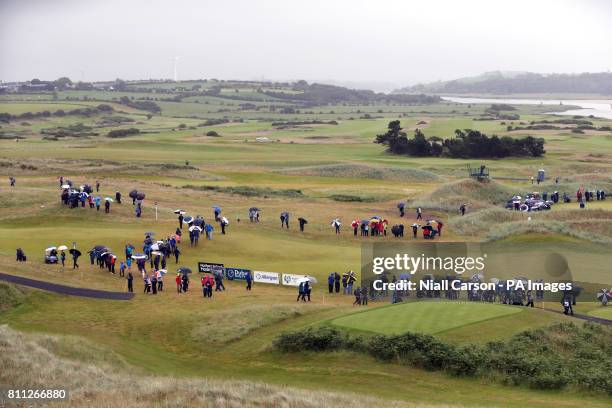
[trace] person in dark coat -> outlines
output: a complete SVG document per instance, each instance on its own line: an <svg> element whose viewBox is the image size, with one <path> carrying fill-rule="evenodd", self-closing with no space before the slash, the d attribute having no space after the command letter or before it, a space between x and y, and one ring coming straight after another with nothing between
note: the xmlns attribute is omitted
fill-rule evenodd
<svg viewBox="0 0 612 408"><path fill-rule="evenodd" d="M417 238L418 226L417 224L413 224L412 226L413 234L413 238L415 239Z"/></svg>
<svg viewBox="0 0 612 408"><path fill-rule="evenodd" d="M133 276L131 272L132 271L128 272L127 278L128 292L133 293Z"/></svg>
<svg viewBox="0 0 612 408"><path fill-rule="evenodd" d="M182 214L179 214L178 218L179 228L180 229L182 229L183 224L183 220L184 218Z"/></svg>
<svg viewBox="0 0 612 408"><path fill-rule="evenodd" d="M75 269L79 268L79 266L77 262L79 255L78 256L75 252L73 255L73 269Z"/></svg>
<svg viewBox="0 0 612 408"><path fill-rule="evenodd" d="M110 202L109 200L105 200L105 213L109 213L110 211Z"/></svg>
<svg viewBox="0 0 612 408"><path fill-rule="evenodd" d="M60 255L60 259L63 267L65 266L65 263L66 255L64 251L62 251Z"/></svg>
<svg viewBox="0 0 612 408"><path fill-rule="evenodd" d="M152 292L153 294L157 294L157 279L156 274L154 271L152 274L151 282Z"/></svg>
<svg viewBox="0 0 612 408"><path fill-rule="evenodd" d="M118 191L116 191L115 198L117 202L117 203L121 204L121 198L122 196L120 192Z"/></svg>
<svg viewBox="0 0 612 408"><path fill-rule="evenodd" d="M178 246L177 246L174 251L175 261L175 263L178 263L180 254L181 254L181 252Z"/></svg>
<svg viewBox="0 0 612 408"><path fill-rule="evenodd" d="M333 272L329 274L328 279L328 291L331 295L333 293L334 285L334 274Z"/></svg>
<svg viewBox="0 0 612 408"><path fill-rule="evenodd" d="M334 272L334 280L335 292L338 293L339 293L340 289L340 285L341 277L337 272Z"/></svg>
<svg viewBox="0 0 612 408"><path fill-rule="evenodd" d="M96 192L99 192L100 185L99 181L96 181Z"/></svg>
<svg viewBox="0 0 612 408"><path fill-rule="evenodd" d="M246 283L246 290L250 291L252 287L252 278L250 270L249 272L248 270L245 277Z"/></svg>
<svg viewBox="0 0 612 408"><path fill-rule="evenodd" d="M306 223L306 220L304 218L300 218L298 219L299 221L299 227L301 232L304 232L304 227Z"/></svg>

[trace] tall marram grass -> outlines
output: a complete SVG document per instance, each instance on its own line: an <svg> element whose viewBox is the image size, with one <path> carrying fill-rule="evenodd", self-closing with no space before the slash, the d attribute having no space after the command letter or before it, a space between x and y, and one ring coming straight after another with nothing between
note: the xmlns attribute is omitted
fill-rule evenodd
<svg viewBox="0 0 612 408"><path fill-rule="evenodd" d="M99 408L132 407L221 407L296 408L319 407L350 407L363 408L375 406L394 407L413 407L417 405L400 402L385 400L359 395L319 391L310 391L280 386L273 386L258 382L234 380L230 381L207 379L181 379L150 376L125 366L121 358L82 339L78 341L62 336L27 334L16 331L5 325L0 325L0 383L20 389L47 389L60 388L69 390L69 400L60 402L62 407L95 407Z"/></svg>

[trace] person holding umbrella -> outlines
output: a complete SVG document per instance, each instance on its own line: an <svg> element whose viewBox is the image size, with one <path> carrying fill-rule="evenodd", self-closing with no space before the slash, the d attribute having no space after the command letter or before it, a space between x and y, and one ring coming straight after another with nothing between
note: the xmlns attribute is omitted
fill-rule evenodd
<svg viewBox="0 0 612 408"><path fill-rule="evenodd" d="M417 239L417 234L419 226L417 223L413 223L412 226L413 234L413 238L416 239Z"/></svg>
<svg viewBox="0 0 612 408"><path fill-rule="evenodd" d="M226 234L225 229L228 224L229 224L229 220L225 217L221 217L220 220L221 231L224 236Z"/></svg>
<svg viewBox="0 0 612 408"><path fill-rule="evenodd" d="M129 196L133 201L133 205L135 205L137 197L138 191L134 189L135 190L130 191Z"/></svg>
<svg viewBox="0 0 612 408"><path fill-rule="evenodd" d="M336 218L332 220L331 225L335 228L335 232L336 234L340 234L340 232L341 222L339 218Z"/></svg>
<svg viewBox="0 0 612 408"><path fill-rule="evenodd" d="M405 213L405 202L401 202L397 204L397 208L398 208L400 213L400 217L404 217Z"/></svg>
<svg viewBox="0 0 612 408"><path fill-rule="evenodd" d="M110 213L110 199L106 199L105 202L105 213Z"/></svg>
<svg viewBox="0 0 612 408"><path fill-rule="evenodd" d="M101 201L101 197L97 196L99 197L95 197L95 199L94 199L97 211L101 210L100 209Z"/></svg>
<svg viewBox="0 0 612 408"><path fill-rule="evenodd" d="M304 227L308 222L305 218L301 217L299 219L298 217L300 231L303 232L304 232Z"/></svg>
<svg viewBox="0 0 612 408"><path fill-rule="evenodd" d="M356 219L352 221L351 226L353 228L354 232L354 236L357 236L359 225L360 227L361 221L357 219Z"/></svg>
<svg viewBox="0 0 612 408"><path fill-rule="evenodd" d="M62 250L60 255L60 259L62 264L62 267L65 267L65 263L66 255L64 251L65 250Z"/></svg>
<svg viewBox="0 0 612 408"><path fill-rule="evenodd" d="M280 216L281 224L281 228L285 227L285 225L288 230L289 228L289 213L287 212L282 212Z"/></svg>
<svg viewBox="0 0 612 408"><path fill-rule="evenodd" d="M184 217L182 212L179 212L178 218L179 228L180 229L182 229L183 223L183 221Z"/></svg>
<svg viewBox="0 0 612 408"><path fill-rule="evenodd" d="M216 222L219 222L220 219L221 209L219 206L213 206L214 214L214 218Z"/></svg>
<svg viewBox="0 0 612 408"><path fill-rule="evenodd" d="M75 248L73 248L69 250L69 252L73 258L73 269L75 269L79 268L79 266L77 262L79 257L81 256L81 252Z"/></svg>

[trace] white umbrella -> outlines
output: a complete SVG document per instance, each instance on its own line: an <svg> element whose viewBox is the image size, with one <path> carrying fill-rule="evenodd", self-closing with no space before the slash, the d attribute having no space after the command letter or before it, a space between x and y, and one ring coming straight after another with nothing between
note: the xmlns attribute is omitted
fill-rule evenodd
<svg viewBox="0 0 612 408"><path fill-rule="evenodd" d="M140 260L147 259L147 256L142 254L140 255L132 255L132 259L136 260Z"/></svg>
<svg viewBox="0 0 612 408"><path fill-rule="evenodd" d="M201 232L202 230L202 228L198 226L193 226L189 228L189 231L192 231L197 230Z"/></svg>
<svg viewBox="0 0 612 408"><path fill-rule="evenodd" d="M221 221L226 224L229 224L229 221L228 220L225 216L221 218Z"/></svg>
<svg viewBox="0 0 612 408"><path fill-rule="evenodd" d="M47 248L44 250L47 252L53 251L51 250L55 250L58 248L54 246L52 246Z"/></svg>
<svg viewBox="0 0 612 408"><path fill-rule="evenodd" d="M108 197L106 197L105 200L111 202L115 201L111 198L109 197Z"/></svg>
<svg viewBox="0 0 612 408"><path fill-rule="evenodd" d="M298 279L297 282L299 284L305 282L309 282L314 284L318 283L317 279L311 276L305 276L305 277Z"/></svg>
<svg viewBox="0 0 612 408"><path fill-rule="evenodd" d="M71 188L71 186L66 184L65 184L60 187L63 189L67 189Z"/></svg>
<svg viewBox="0 0 612 408"><path fill-rule="evenodd" d="M150 249L154 251L155 251L159 250L159 244L155 243L156 244L151 245Z"/></svg>
<svg viewBox="0 0 612 408"><path fill-rule="evenodd" d="M63 251L68 249L69 248L65 245L61 245L57 247L58 250Z"/></svg>
<svg viewBox="0 0 612 408"><path fill-rule="evenodd" d="M180 209L178 209L174 210L174 213L177 214L181 214L182 212L182 214L186 213L184 211Z"/></svg>

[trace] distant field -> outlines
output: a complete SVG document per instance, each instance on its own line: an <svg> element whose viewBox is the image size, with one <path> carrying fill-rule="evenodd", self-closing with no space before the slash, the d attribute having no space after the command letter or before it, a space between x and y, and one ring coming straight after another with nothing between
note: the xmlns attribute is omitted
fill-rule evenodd
<svg viewBox="0 0 612 408"><path fill-rule="evenodd" d="M498 304L432 301L420 301L400 304L351 314L331 321L332 325L345 328L390 335L411 332L433 334L495 318L521 313L522 309Z"/></svg>

